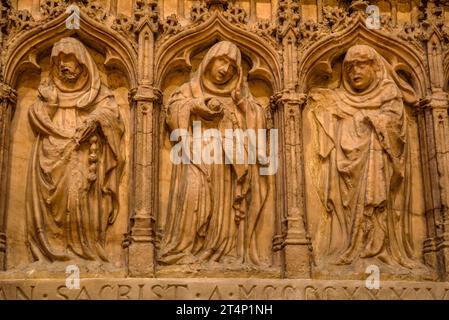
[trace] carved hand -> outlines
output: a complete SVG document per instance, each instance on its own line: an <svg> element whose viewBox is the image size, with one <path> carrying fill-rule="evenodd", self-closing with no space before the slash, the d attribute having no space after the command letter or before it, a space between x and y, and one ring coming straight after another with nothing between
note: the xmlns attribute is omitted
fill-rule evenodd
<svg viewBox="0 0 449 320"><path fill-rule="evenodd" d="M58 96L57 91L55 87L52 83L48 82L44 82L43 84L42 82L38 89L39 94L43 101L44 101L52 105L56 105L58 102Z"/></svg>
<svg viewBox="0 0 449 320"><path fill-rule="evenodd" d="M215 98L211 98L206 101L206 104L202 102L198 102L193 105L191 111L192 109L192 112L206 119L210 120L214 118L221 118L223 115L223 107L221 103L216 99Z"/></svg>
<svg viewBox="0 0 449 320"><path fill-rule="evenodd" d="M97 127L97 121L93 118L87 118L82 125L77 128L75 134L74 138L78 143L82 143L88 139L95 131Z"/></svg>
<svg viewBox="0 0 449 320"><path fill-rule="evenodd" d="M234 102L241 111L245 112L243 100L240 89L235 89L237 90L232 91L231 96Z"/></svg>

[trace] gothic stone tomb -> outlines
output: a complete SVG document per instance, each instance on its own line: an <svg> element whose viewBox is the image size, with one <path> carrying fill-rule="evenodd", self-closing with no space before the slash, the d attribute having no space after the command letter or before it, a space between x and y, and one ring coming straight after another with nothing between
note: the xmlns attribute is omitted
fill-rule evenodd
<svg viewBox="0 0 449 320"><path fill-rule="evenodd" d="M0 0L0 299L449 299L449 3L444 1L222 0L79 0Z"/></svg>

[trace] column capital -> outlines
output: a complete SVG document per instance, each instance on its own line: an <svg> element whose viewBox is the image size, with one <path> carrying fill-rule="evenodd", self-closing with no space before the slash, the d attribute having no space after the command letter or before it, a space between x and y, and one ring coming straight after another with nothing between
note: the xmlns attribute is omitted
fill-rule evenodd
<svg viewBox="0 0 449 320"><path fill-rule="evenodd" d="M8 85L2 82L0 82L0 102L6 101L11 103L15 103L17 99L17 94L15 90Z"/></svg>
<svg viewBox="0 0 449 320"><path fill-rule="evenodd" d="M149 85L141 85L137 87L130 90L129 95L129 99L131 103L134 101L139 102L137 101L159 102L162 100L162 95L161 91L157 88L153 87Z"/></svg>
<svg viewBox="0 0 449 320"><path fill-rule="evenodd" d="M307 94L294 92L290 90L285 90L274 94L271 98L271 102L272 106L276 107L282 105L291 104L295 104L299 106L301 106L306 102L307 96Z"/></svg>
<svg viewBox="0 0 449 320"><path fill-rule="evenodd" d="M428 109L447 109L449 108L448 99L448 95L446 92L442 91L437 91L433 93L432 94L432 95L425 97L419 100L418 104L417 102L418 111L424 111Z"/></svg>

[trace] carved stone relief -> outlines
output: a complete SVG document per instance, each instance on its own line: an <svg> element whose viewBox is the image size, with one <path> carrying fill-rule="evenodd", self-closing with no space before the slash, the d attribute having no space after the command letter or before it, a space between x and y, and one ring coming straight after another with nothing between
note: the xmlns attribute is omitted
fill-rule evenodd
<svg viewBox="0 0 449 320"><path fill-rule="evenodd" d="M234 43L227 41L220 41L209 49L189 81L174 90L167 103L165 120L169 134L175 130L185 130L189 137L181 137L191 151L187 163L174 164L172 169L167 213L157 261L163 265L182 264L203 266L209 270L215 266L224 266L230 269L245 270L245 268L265 268L271 266L270 240L273 236L273 224L274 220L272 200L273 186L269 176L260 174L261 163L248 163L248 154L243 162L227 162L225 158L232 158L234 153L238 153L237 145L225 135L226 130L242 131L267 129L267 121L264 107L258 103L251 93L243 70L241 52ZM214 160L213 164L195 162L195 150L197 146L192 135L194 130L217 129L222 138L216 136L220 150L215 149L206 151L212 153ZM210 147L211 141L202 141L201 149L206 150ZM245 153L252 147L246 139L244 146ZM229 143L233 148L230 155L226 147Z"/></svg>
<svg viewBox="0 0 449 320"><path fill-rule="evenodd" d="M191 297L198 286L198 297L229 298L252 292L234 278L280 278L254 289L254 297L330 297L345 298L345 283L365 280L367 267L377 266L388 285L378 293L393 298L398 280L419 298L430 292L434 298L444 297L449 271L449 134L448 103L449 79L449 5L444 1L402 1L196 0L78 0L1 0L0 7L0 292L15 293L2 282L20 278L49 279L63 277L68 264L78 265L86 278L97 277L88 286L97 298L104 293L103 281L117 280L108 288L120 298L121 281L140 297L171 297L171 283L160 282L161 292L153 290L162 278L222 278L223 292L200 279L173 284L175 296ZM79 8L79 29L66 26L70 4ZM151 290L135 284L133 277L145 278ZM58 297L76 298L81 296L56 289ZM277 169L271 174L262 174L271 164L273 154ZM244 134L240 150L236 142L239 133ZM367 12L368 5L376 5L378 13ZM252 154L253 142L264 147ZM243 161L233 161L241 152ZM433 291L419 291L429 285Z"/></svg>
<svg viewBox="0 0 449 320"><path fill-rule="evenodd" d="M120 248L126 228L127 212L127 194L129 154L129 130L128 83L119 77L124 75L114 70L106 71L103 65L105 59L100 53L87 47L81 40L73 37L64 37L53 44L37 62L42 72L19 77L19 101L12 124L13 131L11 162L11 187L24 189L22 193L8 199L8 207L17 207L15 219L8 219L8 232L10 241L17 244L16 249L8 252L8 268L14 270L35 270L43 274L64 270L67 264L74 263L95 273L103 270L123 272L124 255Z"/></svg>
<svg viewBox="0 0 449 320"><path fill-rule="evenodd" d="M74 38L66 37L55 43L52 50L49 79L43 79L38 89L38 98L29 109L29 121L36 136L28 169L26 200L27 214L27 236L29 248L35 260L66 261L77 257L88 260L109 260L105 249L108 227L116 221L119 209L119 186L125 162L123 135L124 127L115 98L109 88L102 84L98 70L91 56L83 44Z"/></svg>
<svg viewBox="0 0 449 320"><path fill-rule="evenodd" d="M316 154L307 158L315 164L310 166L310 179L314 185L322 206L321 212L310 209L309 216L320 215L315 238L317 269L341 269L351 273L364 272L367 266L374 264L381 265L387 273L430 276L430 270L423 264L419 248L415 248L416 224L413 220L414 210L421 199L413 197L412 186L416 173L412 164L412 137L409 132L409 116L405 109L407 105L413 107L417 100L415 91L393 71L390 64L372 47L365 45L353 45L347 52L341 66L341 81L336 89L315 88L311 90L306 108L312 128L311 139L314 145L309 148ZM337 268L337 266L349 266L346 268ZM316 201L310 196L310 201ZM317 217L311 217L312 222Z"/></svg>

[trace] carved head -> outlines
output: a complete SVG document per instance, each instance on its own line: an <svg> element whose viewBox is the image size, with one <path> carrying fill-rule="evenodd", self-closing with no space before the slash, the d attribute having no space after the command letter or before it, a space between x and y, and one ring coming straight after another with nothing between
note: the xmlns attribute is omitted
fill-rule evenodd
<svg viewBox="0 0 449 320"><path fill-rule="evenodd" d="M237 71L235 61L231 60L228 56L222 56L213 59L209 65L209 76L211 81L216 84L221 85L226 83L235 75Z"/></svg>
<svg viewBox="0 0 449 320"><path fill-rule="evenodd" d="M61 81L65 82L72 83L76 82L79 78L83 71L83 66L79 62L75 56L76 55L70 54L60 53L58 57L58 75Z"/></svg>
<svg viewBox="0 0 449 320"><path fill-rule="evenodd" d="M343 66L344 70L343 70L345 78L353 90L357 92L364 92L374 84L377 78L377 72L379 69L376 59L376 52L371 48L365 45L356 45L349 49L344 60Z"/></svg>
<svg viewBox="0 0 449 320"><path fill-rule="evenodd" d="M231 91L241 86L242 78L241 55L239 48L234 44L228 41L221 41L214 45L207 53L199 67L198 74L203 87L207 89L209 92L223 95L224 94L230 94Z"/></svg>
<svg viewBox="0 0 449 320"><path fill-rule="evenodd" d="M92 80L92 71L96 73L96 66L93 65L91 57L87 50L81 42L73 38L68 37L60 40L54 45L51 56L52 70L52 77L54 82L59 89L65 92L73 92L83 89L87 84L90 77Z"/></svg>
<svg viewBox="0 0 449 320"><path fill-rule="evenodd" d="M98 69L91 55L82 42L75 38L69 37L65 37L54 44L51 54L51 79L60 93L71 93L71 95L59 96L59 102L63 104L64 98L67 105L76 103L79 107L83 107L87 106L95 100L101 87L101 81Z"/></svg>

